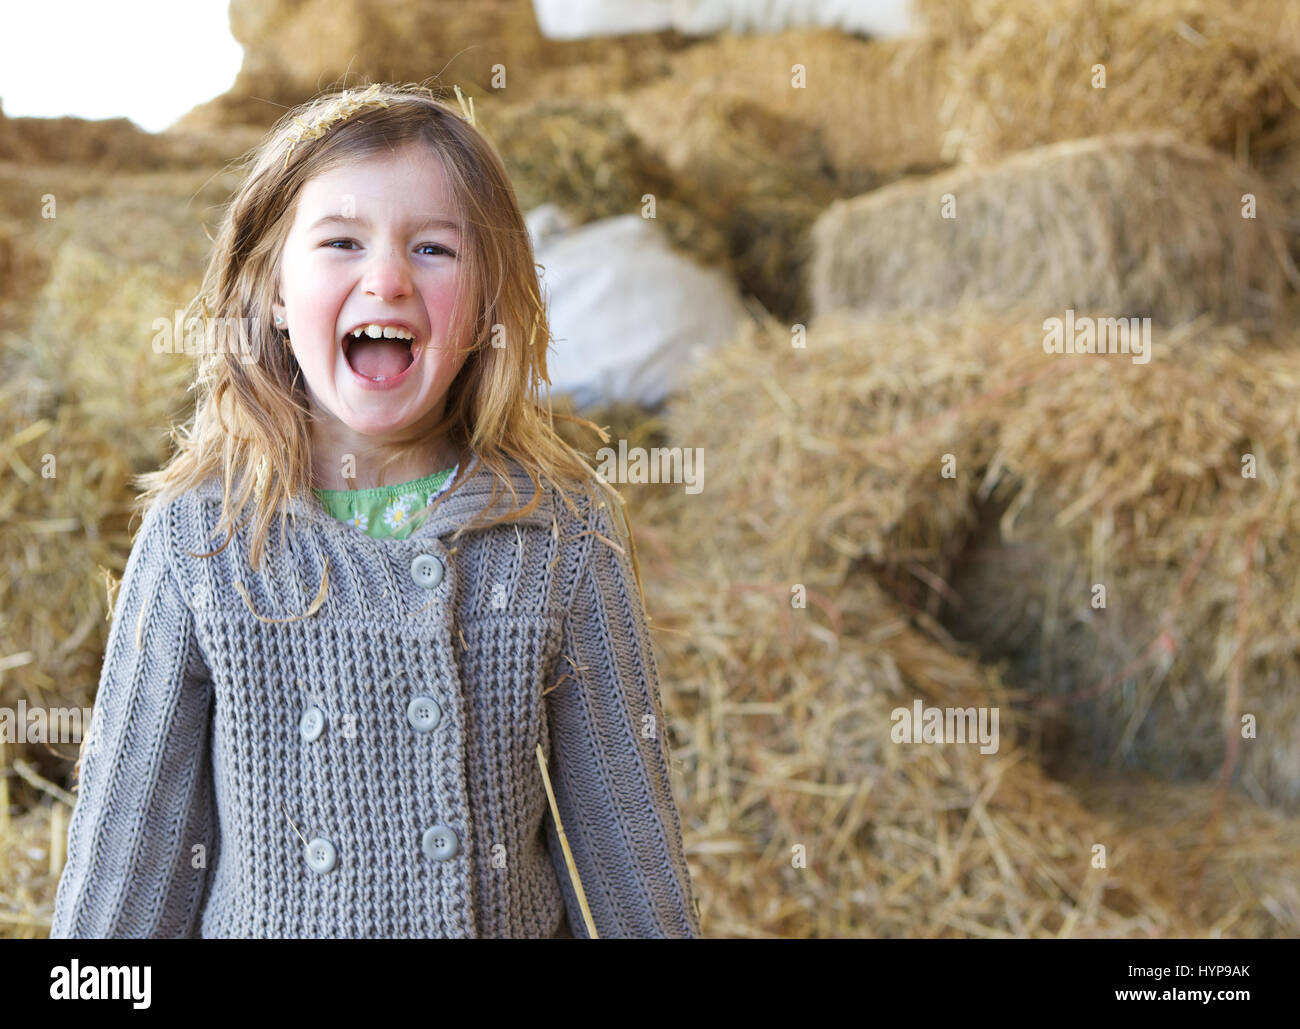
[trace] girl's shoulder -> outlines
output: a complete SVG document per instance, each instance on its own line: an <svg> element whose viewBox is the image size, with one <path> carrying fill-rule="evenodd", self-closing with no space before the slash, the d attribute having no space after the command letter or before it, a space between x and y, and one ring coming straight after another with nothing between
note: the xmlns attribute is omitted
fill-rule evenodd
<svg viewBox="0 0 1300 1029"><path fill-rule="evenodd" d="M126 568L136 575L149 568L167 569L174 580L181 581L178 556L184 540L191 536L194 524L193 510L196 499L192 489L175 493L162 493L152 496L144 506L135 506L128 527L130 542Z"/></svg>

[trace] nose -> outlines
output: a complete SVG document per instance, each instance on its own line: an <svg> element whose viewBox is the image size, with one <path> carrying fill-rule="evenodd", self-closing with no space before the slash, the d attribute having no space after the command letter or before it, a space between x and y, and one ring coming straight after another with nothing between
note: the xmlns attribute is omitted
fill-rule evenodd
<svg viewBox="0 0 1300 1029"><path fill-rule="evenodd" d="M408 263L397 246L376 248L368 264L364 277L364 289L367 294L381 300L390 300L402 298L410 294L412 290L412 283Z"/></svg>

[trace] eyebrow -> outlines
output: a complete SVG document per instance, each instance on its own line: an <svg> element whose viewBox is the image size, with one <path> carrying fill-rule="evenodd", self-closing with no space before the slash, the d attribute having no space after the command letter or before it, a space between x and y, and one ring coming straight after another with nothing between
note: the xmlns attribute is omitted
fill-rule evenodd
<svg viewBox="0 0 1300 1029"><path fill-rule="evenodd" d="M448 229L459 233L459 227L457 223L448 219L434 215L414 217L408 224L408 228ZM332 223L353 224L369 226L369 221L361 216L326 215L312 224L308 230L309 233L326 224Z"/></svg>

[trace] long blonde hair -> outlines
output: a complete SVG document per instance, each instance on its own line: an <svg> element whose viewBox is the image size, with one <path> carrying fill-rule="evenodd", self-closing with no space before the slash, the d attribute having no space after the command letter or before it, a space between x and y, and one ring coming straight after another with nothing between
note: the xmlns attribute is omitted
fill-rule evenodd
<svg viewBox="0 0 1300 1029"><path fill-rule="evenodd" d="M282 535L291 496L312 488L310 408L298 363L271 317L283 245L291 227L300 191L310 178L347 162L410 144L428 146L441 161L461 229L459 284L451 316L450 340L467 347L466 362L448 390L443 420L425 437L396 448L380 470L444 433L458 451L477 454L424 516L473 477L469 474L496 474L489 507L508 489L515 507L485 525L522 517L535 510L545 478L574 510L564 485L576 486L594 498L597 484L620 506L623 500L555 430L554 417L577 422L609 437L587 420L552 412L545 356L551 340L529 234L506 170L495 148L469 120L422 85L375 83L360 92L330 92L285 113L260 143L234 165L242 181L225 210L201 289L185 311L187 321L196 311L202 325L246 325L253 336L243 357L228 345L200 354L193 389L198 391L192 427L169 430L177 451L162 469L135 476L138 515L220 473L223 489L223 515L214 536L226 531L226 541L204 558L220 552L234 535L236 515L253 504L250 561L257 568L273 515L279 509ZM533 499L521 508L506 466L507 457L522 463L535 487ZM548 384L545 407L540 401L541 384Z"/></svg>

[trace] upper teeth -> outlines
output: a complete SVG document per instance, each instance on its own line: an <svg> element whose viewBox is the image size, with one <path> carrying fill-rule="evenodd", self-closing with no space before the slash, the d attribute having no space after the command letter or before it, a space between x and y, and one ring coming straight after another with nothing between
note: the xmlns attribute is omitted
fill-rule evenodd
<svg viewBox="0 0 1300 1029"><path fill-rule="evenodd" d="M396 326L382 326L372 323L355 328L351 333L354 337L360 337L363 333L370 338L399 338L413 340L414 336L409 330Z"/></svg>

